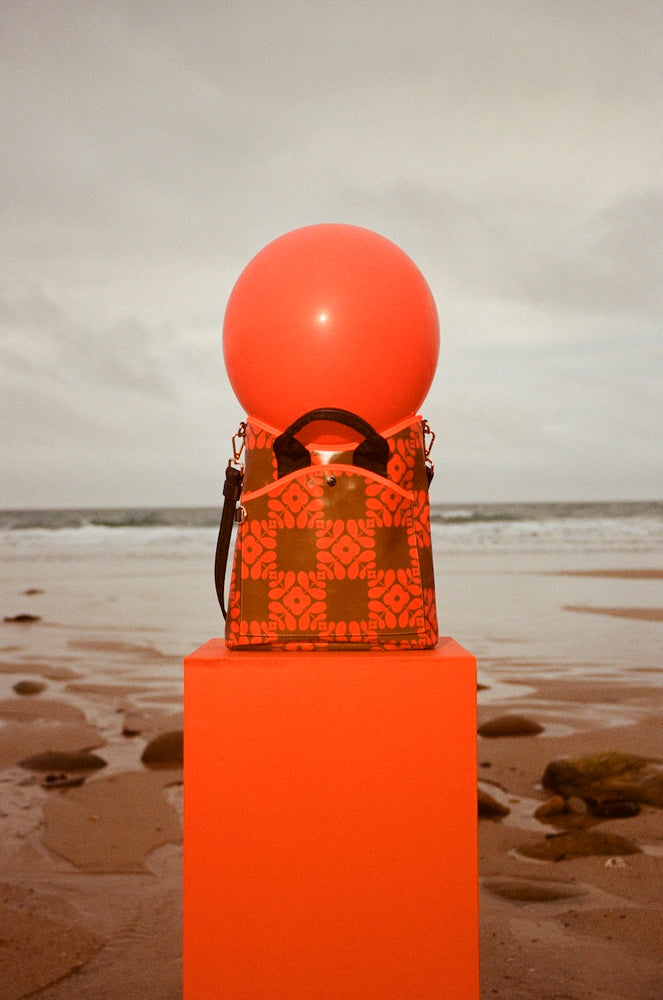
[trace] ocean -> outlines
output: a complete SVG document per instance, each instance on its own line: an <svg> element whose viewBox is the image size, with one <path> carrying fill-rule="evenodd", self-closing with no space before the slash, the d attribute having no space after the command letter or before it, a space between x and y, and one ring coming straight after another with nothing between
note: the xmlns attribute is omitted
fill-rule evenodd
<svg viewBox="0 0 663 1000"><path fill-rule="evenodd" d="M524 549L615 549L635 551L663 546L663 501L604 502L471 503L433 505L431 514L437 550ZM58 548L67 543L99 546L117 542L121 531L137 545L153 543L157 540L177 546L188 541L193 548L205 537L203 533L218 527L220 510L214 507L139 507L135 508L93 508L0 510L0 538L9 551L15 551L37 539L40 544ZM43 533L53 531L64 533L50 538Z"/></svg>

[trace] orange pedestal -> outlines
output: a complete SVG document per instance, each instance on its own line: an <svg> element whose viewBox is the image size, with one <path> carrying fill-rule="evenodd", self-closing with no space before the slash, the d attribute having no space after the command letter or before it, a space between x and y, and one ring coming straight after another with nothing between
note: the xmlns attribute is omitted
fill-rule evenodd
<svg viewBox="0 0 663 1000"><path fill-rule="evenodd" d="M193 1000L475 1000L479 997L476 778L475 659L452 639L446 638L432 651L364 653L305 653L229 652L222 640L212 640L185 659L184 999Z"/></svg>

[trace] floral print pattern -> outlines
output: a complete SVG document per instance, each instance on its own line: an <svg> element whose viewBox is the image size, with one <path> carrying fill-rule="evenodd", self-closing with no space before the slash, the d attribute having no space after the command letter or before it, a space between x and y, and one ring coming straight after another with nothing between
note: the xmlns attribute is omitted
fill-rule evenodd
<svg viewBox="0 0 663 1000"><path fill-rule="evenodd" d="M345 521L341 519L326 521L316 532L319 562L329 576L333 576L337 579L350 579L365 578L369 570L374 569L375 563L375 530L365 519Z"/></svg>
<svg viewBox="0 0 663 1000"><path fill-rule="evenodd" d="M291 480L280 495L269 498L269 510L273 521L279 528L298 529L311 527L320 516L323 509L323 490L321 485L304 480Z"/></svg>
<svg viewBox="0 0 663 1000"><path fill-rule="evenodd" d="M241 573L243 579L264 579L276 563L276 532L267 525L259 521L252 521L247 524L247 529L243 540Z"/></svg>

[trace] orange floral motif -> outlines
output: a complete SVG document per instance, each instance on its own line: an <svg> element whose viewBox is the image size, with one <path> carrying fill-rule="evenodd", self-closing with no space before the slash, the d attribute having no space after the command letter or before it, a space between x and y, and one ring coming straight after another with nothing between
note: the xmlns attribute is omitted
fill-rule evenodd
<svg viewBox="0 0 663 1000"><path fill-rule="evenodd" d="M416 526L418 544L426 548L431 548L431 531L430 526L429 503L427 491L422 489L414 492L414 522Z"/></svg>
<svg viewBox="0 0 663 1000"><path fill-rule="evenodd" d="M274 630L264 621L242 619L239 601L232 601L228 614L227 627L227 637L231 646L262 645L266 643L271 643L275 636Z"/></svg>
<svg viewBox="0 0 663 1000"><path fill-rule="evenodd" d="M261 644L267 640L271 640L274 635L273 631L265 621L240 621L239 632L239 644Z"/></svg>
<svg viewBox="0 0 663 1000"><path fill-rule="evenodd" d="M249 420L246 430L246 447L247 451L253 451L267 449L271 452L273 443L273 436L264 429L256 426Z"/></svg>
<svg viewBox="0 0 663 1000"><path fill-rule="evenodd" d="M346 522L340 519L326 521L323 526L316 531L319 563L329 576L340 580L346 578L353 580L366 578L367 572L374 568L375 531L373 527L368 525L364 519L350 519Z"/></svg>
<svg viewBox="0 0 663 1000"><path fill-rule="evenodd" d="M276 533L263 522L256 519L251 519L244 525L241 543L242 565L242 579L250 578L254 580L266 578L276 562Z"/></svg>
<svg viewBox="0 0 663 1000"><path fill-rule="evenodd" d="M387 650L418 649L425 649L430 648L435 645L436 639L434 636L417 635L416 636L399 639L387 640L380 644L380 648Z"/></svg>
<svg viewBox="0 0 663 1000"><path fill-rule="evenodd" d="M326 625L322 634L327 642L341 642L361 644L369 643L372 641L377 641L377 629L369 627L368 621L350 621L328 622Z"/></svg>
<svg viewBox="0 0 663 1000"><path fill-rule="evenodd" d="M397 436L389 440L391 455L388 465L388 471L389 479L400 484L404 489L412 489L413 475L416 462L417 448L412 431L405 436Z"/></svg>
<svg viewBox="0 0 663 1000"><path fill-rule="evenodd" d="M326 648L327 644L323 642L315 642L311 640L304 640L300 641L294 641L275 644L273 648L283 649L284 651L293 652L302 651L307 652Z"/></svg>
<svg viewBox="0 0 663 1000"><path fill-rule="evenodd" d="M269 595L269 613L270 623L275 626L278 632L317 631L324 619L326 609L324 585L320 585L316 573L301 571L280 571L270 584Z"/></svg>
<svg viewBox="0 0 663 1000"><path fill-rule="evenodd" d="M426 587L423 591L423 596L424 610L426 626L433 638L437 638L438 626L436 608L435 591L433 587Z"/></svg>
<svg viewBox="0 0 663 1000"><path fill-rule="evenodd" d="M383 527L400 526L403 522L404 510L409 510L409 505L401 493L394 490L389 490L381 482L368 482L366 488L366 510L375 520L376 526Z"/></svg>
<svg viewBox="0 0 663 1000"><path fill-rule="evenodd" d="M312 527L323 507L323 489L321 485L312 480L305 485L301 480L297 479L287 483L281 494L269 498L269 513L280 528L303 528Z"/></svg>
<svg viewBox="0 0 663 1000"><path fill-rule="evenodd" d="M402 484L408 471L408 468L401 454L397 451L392 453L388 466L388 474L390 480Z"/></svg>
<svg viewBox="0 0 663 1000"><path fill-rule="evenodd" d="M371 618L376 620L378 627L383 629L406 628L415 628L423 622L423 603L419 575L410 573L406 569L390 570L378 572L375 582L368 589L368 606Z"/></svg>

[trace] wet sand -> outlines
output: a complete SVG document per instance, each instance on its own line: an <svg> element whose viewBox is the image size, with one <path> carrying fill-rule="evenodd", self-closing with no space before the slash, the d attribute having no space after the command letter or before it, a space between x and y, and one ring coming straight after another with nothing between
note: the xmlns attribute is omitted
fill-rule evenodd
<svg viewBox="0 0 663 1000"><path fill-rule="evenodd" d="M663 608L645 608L631 607L627 608L619 607L600 607L567 605L564 610L586 613L601 614L616 617L645 621L652 621L659 622L663 621Z"/></svg>
<svg viewBox="0 0 663 1000"><path fill-rule="evenodd" d="M0 999L11 1000L34 995L45 998L114 997L172 1000L181 996L181 909L182 773L180 765L150 768L140 761L144 748L156 735L183 727L179 699L167 693L165 708L142 708L132 700L150 685L85 683L74 669L34 662L26 669L23 645L14 654L24 654L12 663L12 650L5 647L0 672L7 696L0 700L0 958ZM107 763L96 771L20 766L21 762L49 751L92 751ZM113 649L90 640L87 653L127 654L121 645ZM45 690L20 696L12 688L26 679Z"/></svg>
<svg viewBox="0 0 663 1000"><path fill-rule="evenodd" d="M87 629L71 632L11 623L4 628L0 653L0 1000L37 996L42 1000L177 1000L181 995L181 769L148 769L140 759L152 737L182 728L180 659L166 641L159 647L159 630ZM538 736L478 739L478 782L510 810L501 820L479 820L482 1000L625 1000L659 1000L663 993L663 810L645 806L632 818L602 820L595 828L622 834L642 851L619 859L596 856L549 862L526 860L516 849L557 829L533 817L534 809L550 795L541 786L542 773L551 759L593 751L620 751L663 759L663 687L653 658L627 663L622 673L569 671L564 677L559 663L535 668L511 649L512 637L486 639L480 655L479 723L510 712L528 716L544 728ZM61 776L18 767L20 760L47 750L93 751L107 761L106 767L84 776L83 783L57 786ZM578 605L594 614L575 615L561 599L554 623L609 620L609 607ZM617 621L610 628L658 629L645 606L640 615ZM40 694L18 695L13 686L24 679L45 684ZM617 610L634 607L628 592ZM441 930L441 948L449 936Z"/></svg>
<svg viewBox="0 0 663 1000"><path fill-rule="evenodd" d="M478 740L480 785L512 811L501 820L483 819L479 821L482 1000L623 1000L628 997L651 1000L663 997L663 810L645 806L637 816L593 822L590 829L620 834L639 847L642 853L619 857L589 856L550 862L531 861L518 853L519 848L560 832L564 828L533 817L534 810L552 794L541 787L541 778L548 763L561 757L611 751L663 759L663 692L661 688L627 687L621 684L553 682L538 685L523 698L479 708L479 723L504 712L521 712L545 726L540 736ZM553 736L556 731L568 729L570 723L576 726L573 732Z"/></svg>

